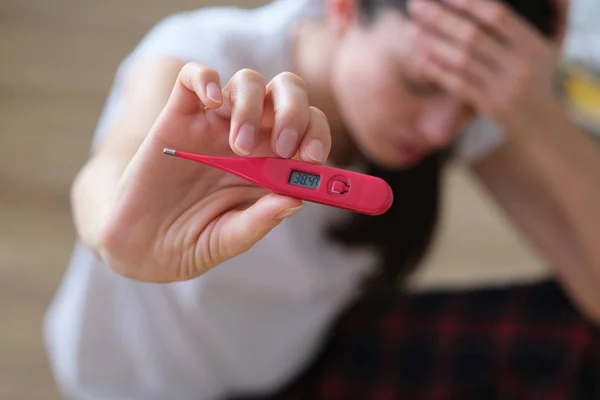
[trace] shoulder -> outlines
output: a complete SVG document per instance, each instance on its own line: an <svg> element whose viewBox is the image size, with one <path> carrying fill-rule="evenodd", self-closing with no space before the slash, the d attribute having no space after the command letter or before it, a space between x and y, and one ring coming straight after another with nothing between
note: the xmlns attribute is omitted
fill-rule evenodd
<svg viewBox="0 0 600 400"><path fill-rule="evenodd" d="M294 21L312 13L320 11L321 0L277 0L263 6L255 8L225 7L210 7L173 14L162 19L147 33L129 57L130 62L145 60L152 58L176 58L184 62L194 61L204 63L216 69L230 69L251 68L260 70L272 65L283 66L287 33ZM222 71L226 76L228 71Z"/></svg>
<svg viewBox="0 0 600 400"><path fill-rule="evenodd" d="M196 61L203 55L210 55L232 36L235 36L236 27L244 26L246 30L252 30L248 23L251 18L251 11L230 7L213 7L177 13L167 16L156 23L145 35L127 59L138 61L161 57L178 58L183 62Z"/></svg>

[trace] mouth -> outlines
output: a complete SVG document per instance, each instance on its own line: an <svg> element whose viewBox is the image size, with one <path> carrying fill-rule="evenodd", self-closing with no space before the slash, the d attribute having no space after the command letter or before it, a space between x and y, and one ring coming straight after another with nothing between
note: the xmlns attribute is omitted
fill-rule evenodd
<svg viewBox="0 0 600 400"><path fill-rule="evenodd" d="M396 141L394 147L399 156L411 162L419 161L427 155L428 151L426 147L405 141Z"/></svg>

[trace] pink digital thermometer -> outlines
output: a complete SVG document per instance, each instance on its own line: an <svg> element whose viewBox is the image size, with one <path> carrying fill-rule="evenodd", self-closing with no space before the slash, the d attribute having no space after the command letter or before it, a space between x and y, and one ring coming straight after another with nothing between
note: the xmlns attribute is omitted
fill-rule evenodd
<svg viewBox="0 0 600 400"><path fill-rule="evenodd" d="M359 173L317 164L294 160L274 157L231 157L211 156L179 151L165 148L163 153L173 156L194 161L226 171L275 193L308 201L349 210L366 215L381 215L389 209L393 201L393 193L390 187L383 179Z"/></svg>

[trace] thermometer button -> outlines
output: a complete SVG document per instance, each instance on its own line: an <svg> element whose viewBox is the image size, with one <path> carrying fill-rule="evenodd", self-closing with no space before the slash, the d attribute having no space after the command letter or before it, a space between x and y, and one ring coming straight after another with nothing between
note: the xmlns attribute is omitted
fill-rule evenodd
<svg viewBox="0 0 600 400"><path fill-rule="evenodd" d="M343 194L347 192L347 186L344 182L338 181L333 181L331 188L331 191L334 193L339 194Z"/></svg>
<svg viewBox="0 0 600 400"><path fill-rule="evenodd" d="M349 191L349 187L345 182L337 180L334 180L331 185L330 189L333 194L337 194L340 195L347 193Z"/></svg>

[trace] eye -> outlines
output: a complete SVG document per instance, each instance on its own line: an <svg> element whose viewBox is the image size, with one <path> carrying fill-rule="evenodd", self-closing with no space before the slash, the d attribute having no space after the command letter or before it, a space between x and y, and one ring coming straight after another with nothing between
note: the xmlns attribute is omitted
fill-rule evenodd
<svg viewBox="0 0 600 400"><path fill-rule="evenodd" d="M436 94L440 92L440 88L436 85L432 83L412 78L405 75L402 75L401 77L404 84L410 92L416 95L422 96L426 96Z"/></svg>

